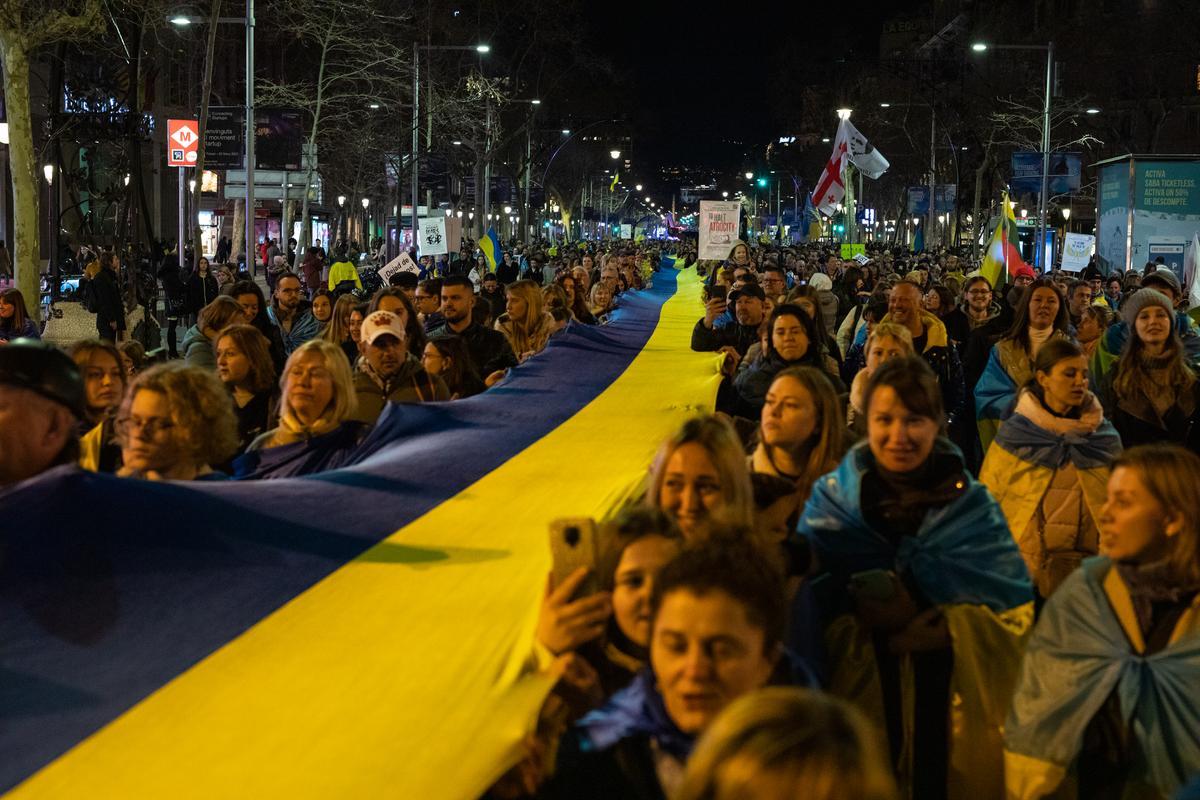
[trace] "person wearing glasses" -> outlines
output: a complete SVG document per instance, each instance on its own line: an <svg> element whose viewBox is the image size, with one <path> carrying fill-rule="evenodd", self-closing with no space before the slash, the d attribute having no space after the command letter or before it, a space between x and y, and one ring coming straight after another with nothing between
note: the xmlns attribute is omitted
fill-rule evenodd
<svg viewBox="0 0 1200 800"><path fill-rule="evenodd" d="M173 362L155 366L137 376L132 383L115 420L115 430L122 449L122 465L117 475L152 480L204 480L223 479L227 476L214 470L212 465L226 462L238 448L237 422L226 391L218 378L209 370Z"/></svg>

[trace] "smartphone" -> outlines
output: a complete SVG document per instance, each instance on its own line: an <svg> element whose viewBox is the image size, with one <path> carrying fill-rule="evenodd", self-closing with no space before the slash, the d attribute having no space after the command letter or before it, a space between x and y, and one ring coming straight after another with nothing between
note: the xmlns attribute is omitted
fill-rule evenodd
<svg viewBox="0 0 1200 800"><path fill-rule="evenodd" d="M852 574L850 578L850 585L856 595L870 600L879 601L891 600L896 594L896 587L893 572L881 569L874 569Z"/></svg>
<svg viewBox="0 0 1200 800"><path fill-rule="evenodd" d="M574 599L594 594L599 591L600 585L596 571L599 555L599 537L597 523L592 518L559 518L550 523L550 543L553 563L552 572L554 585L558 586L580 567L588 567L589 573L574 595Z"/></svg>
<svg viewBox="0 0 1200 800"><path fill-rule="evenodd" d="M706 301L710 301L714 299L719 299L726 302L728 289L724 284L710 284L705 287L705 295Z"/></svg>

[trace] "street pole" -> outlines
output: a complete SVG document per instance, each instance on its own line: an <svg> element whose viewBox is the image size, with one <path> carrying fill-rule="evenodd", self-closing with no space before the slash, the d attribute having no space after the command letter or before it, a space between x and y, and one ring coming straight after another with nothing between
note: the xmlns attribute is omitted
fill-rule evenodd
<svg viewBox="0 0 1200 800"><path fill-rule="evenodd" d="M181 166L177 169L178 175L178 191L177 248L180 266L182 267L185 262L184 247L184 240L187 215L185 205L185 168Z"/></svg>
<svg viewBox="0 0 1200 800"><path fill-rule="evenodd" d="M1039 220L1035 259L1035 263L1041 266L1043 273L1047 272L1050 265L1044 263L1045 243L1047 228L1048 182L1050 139L1050 119L1053 82L1053 68L1054 44L1051 40L1047 47L1046 76L1042 130L1042 163L1041 190L1039 198Z"/></svg>
<svg viewBox="0 0 1200 800"><path fill-rule="evenodd" d="M526 160L524 181L525 185L524 196L523 217L527 231L529 230L530 222L530 178L531 156L531 135L534 112L531 104L530 116L527 127L527 135ZM532 241L534 235L531 231L526 237Z"/></svg>
<svg viewBox="0 0 1200 800"><path fill-rule="evenodd" d="M414 42L413 61L413 114L411 158L412 177L411 175L412 230L413 242L416 243L416 237L419 189L419 156L420 134L419 95L419 57L420 47L419 43Z"/></svg>
<svg viewBox="0 0 1200 800"><path fill-rule="evenodd" d="M484 138L485 156L482 195L484 204L490 208L490 189L492 146L491 136L492 122L492 108L489 95L485 100L485 134ZM512 223L510 219L510 235L512 235ZM480 194L479 187L477 187L477 199Z"/></svg>
<svg viewBox="0 0 1200 800"><path fill-rule="evenodd" d="M246 183L244 220L245 226L245 253L247 270L252 276L255 272L255 222L256 218L254 202L255 140L254 97L254 0L246 0L246 48L245 135ZM183 262L183 243L181 234L179 245L179 256L181 266ZM182 198L183 178L181 167L180 182L180 190ZM181 232L183 223L181 219Z"/></svg>
<svg viewBox="0 0 1200 800"><path fill-rule="evenodd" d="M930 106L931 119L930 160L928 215L925 230L924 245L928 250L932 244L931 236L934 229L934 223L936 216L936 114L935 105L931 101Z"/></svg>

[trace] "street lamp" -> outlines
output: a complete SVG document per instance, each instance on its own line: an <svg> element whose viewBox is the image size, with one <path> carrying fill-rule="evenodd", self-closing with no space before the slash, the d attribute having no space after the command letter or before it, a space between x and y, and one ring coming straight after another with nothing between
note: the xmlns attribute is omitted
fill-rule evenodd
<svg viewBox="0 0 1200 800"><path fill-rule="evenodd" d="M196 180L193 178L188 180L189 191L194 192L196 184Z"/></svg>
<svg viewBox="0 0 1200 800"><path fill-rule="evenodd" d="M635 191L640 192L641 192L643 188L642 184L636 184L635 189Z"/></svg>
<svg viewBox="0 0 1200 800"><path fill-rule="evenodd" d="M753 172L746 172L744 175L747 180L752 180L754 176Z"/></svg>
<svg viewBox="0 0 1200 800"><path fill-rule="evenodd" d="M420 117L420 51L425 50L452 51L474 51L480 54L490 53L490 45L482 43L466 46L441 45L437 46L414 43L413 50L412 124L412 140L411 155L412 229L415 240L417 224L419 188ZM485 187L490 185L490 160L485 171ZM489 145L490 147L490 102L487 107L488 115ZM400 225L399 218L397 224L398 229ZM485 188L484 194L488 193Z"/></svg>
<svg viewBox="0 0 1200 800"><path fill-rule="evenodd" d="M722 197L724 198L728 198L729 194L728 191L722 191Z"/></svg>
<svg viewBox="0 0 1200 800"><path fill-rule="evenodd" d="M848 108L843 107L836 110L838 118L842 120L846 120L850 117L852 110Z"/></svg>
<svg viewBox="0 0 1200 800"><path fill-rule="evenodd" d="M974 43L971 47L974 52L981 53L991 49L1026 50L1046 51L1046 69L1042 127L1042 170L1038 209L1038 225L1035 243L1035 263L1041 265L1044 269L1049 265L1042 264L1047 226L1048 181L1049 165L1051 103L1054 68L1054 44L1052 40L1045 45L992 45L981 42Z"/></svg>
<svg viewBox="0 0 1200 800"><path fill-rule="evenodd" d="M1085 114L1091 115L1095 115L1101 112L1100 108L1090 107L1085 110Z"/></svg>
<svg viewBox="0 0 1200 800"><path fill-rule="evenodd" d="M128 186L130 182L131 178L130 174L127 173L124 177L123 181L125 186Z"/></svg>
<svg viewBox="0 0 1200 800"><path fill-rule="evenodd" d="M43 166L43 173L48 185L53 185L54 171L54 165L48 163Z"/></svg>
<svg viewBox="0 0 1200 800"><path fill-rule="evenodd" d="M614 160L619 159L621 155L621 151L616 149L610 151L610 157Z"/></svg>

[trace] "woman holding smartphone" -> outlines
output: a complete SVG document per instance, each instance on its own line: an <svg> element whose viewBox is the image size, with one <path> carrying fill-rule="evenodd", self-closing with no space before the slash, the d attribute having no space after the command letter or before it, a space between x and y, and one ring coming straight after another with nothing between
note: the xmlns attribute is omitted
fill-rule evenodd
<svg viewBox="0 0 1200 800"><path fill-rule="evenodd" d="M913 797L989 799L1003 797L1001 729L1019 662L1020 644L1032 620L1032 593L1027 570L998 505L966 469L959 449L945 437L945 416L938 382L923 358L908 356L887 360L874 371L863 396L868 439L851 449L835 471L816 481L798 529L809 541L825 575L814 580L815 617L824 625L830 690L854 702L887 732L898 777Z"/></svg>

